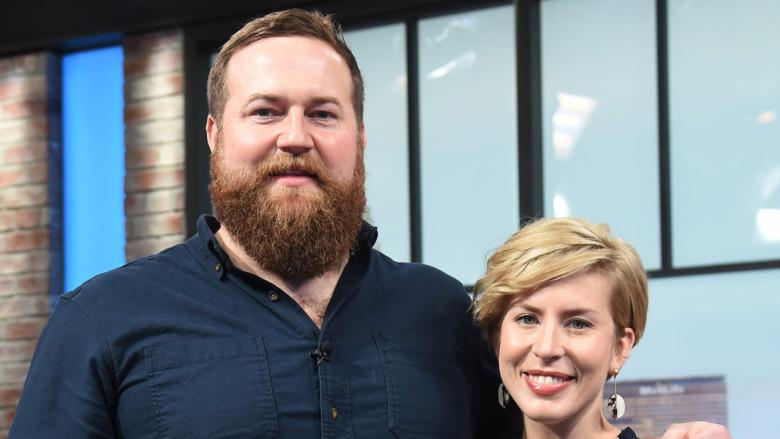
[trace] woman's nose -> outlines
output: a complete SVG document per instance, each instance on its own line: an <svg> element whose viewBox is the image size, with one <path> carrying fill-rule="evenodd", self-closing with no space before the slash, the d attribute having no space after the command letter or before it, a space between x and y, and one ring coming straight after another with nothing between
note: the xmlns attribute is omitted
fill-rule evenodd
<svg viewBox="0 0 780 439"><path fill-rule="evenodd" d="M533 351L534 355L545 360L559 357L563 355L563 347L560 338L560 329L556 324L545 323L540 326L539 331L537 331L536 338L534 342Z"/></svg>

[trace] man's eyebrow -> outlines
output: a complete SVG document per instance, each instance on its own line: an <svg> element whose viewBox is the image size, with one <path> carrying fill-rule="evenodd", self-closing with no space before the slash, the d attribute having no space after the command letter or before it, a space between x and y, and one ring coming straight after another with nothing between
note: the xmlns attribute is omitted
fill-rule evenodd
<svg viewBox="0 0 780 439"><path fill-rule="evenodd" d="M311 104L317 105L320 104L326 104L331 103L341 107L341 103L338 98L326 96L316 96L310 100Z"/></svg>
<svg viewBox="0 0 780 439"><path fill-rule="evenodd" d="M250 95L246 102L251 102L261 100L273 102L279 102L283 100L281 96L273 94L259 93L255 93Z"/></svg>
<svg viewBox="0 0 780 439"><path fill-rule="evenodd" d="M277 103L285 101L283 97L279 95L267 93L256 93L248 96L247 102L264 101L273 103ZM308 105L333 104L338 106L342 106L341 102L338 98L329 96L315 96L308 100Z"/></svg>

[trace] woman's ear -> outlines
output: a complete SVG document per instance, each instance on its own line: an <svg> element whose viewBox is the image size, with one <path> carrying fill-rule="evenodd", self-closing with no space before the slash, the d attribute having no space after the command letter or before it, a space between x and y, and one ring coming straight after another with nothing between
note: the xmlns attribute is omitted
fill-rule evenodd
<svg viewBox="0 0 780 439"><path fill-rule="evenodd" d="M624 328L624 335L616 339L615 353L616 353L610 370L621 369L627 360L634 345L635 339L635 334L632 328Z"/></svg>

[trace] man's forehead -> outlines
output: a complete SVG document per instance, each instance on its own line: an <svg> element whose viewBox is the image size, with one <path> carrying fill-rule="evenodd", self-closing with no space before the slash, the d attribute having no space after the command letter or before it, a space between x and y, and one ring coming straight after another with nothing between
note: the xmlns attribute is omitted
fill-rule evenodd
<svg viewBox="0 0 780 439"><path fill-rule="evenodd" d="M261 56L267 54L276 54L286 56L291 56L301 51L305 51L314 56L321 55L326 58L331 58L346 66L346 62L343 58L331 45L324 41L313 37L300 35L291 35L287 36L275 36L261 39L253 42L239 49L230 59L229 64L237 58Z"/></svg>
<svg viewBox="0 0 780 439"><path fill-rule="evenodd" d="M233 54L228 61L226 74L228 83L235 81L236 75L250 76L262 69L272 69L276 71L283 71L287 69L292 69L308 71L335 71L343 71L347 79L351 77L347 63L341 55L327 43L316 38L303 36L281 36L262 39L254 42L240 49Z"/></svg>
<svg viewBox="0 0 780 439"><path fill-rule="evenodd" d="M299 74L296 72L306 72L310 75L316 75L319 79L328 78L325 82L333 86L344 83L348 88L351 94L352 77L347 64L343 57L332 47L328 43L312 37L304 36L277 36L256 41L236 51L228 61L226 75L226 86L228 91L250 83L257 84L265 81L266 75L273 77L277 80L285 78L287 74ZM310 85L322 82L319 80L314 80Z"/></svg>

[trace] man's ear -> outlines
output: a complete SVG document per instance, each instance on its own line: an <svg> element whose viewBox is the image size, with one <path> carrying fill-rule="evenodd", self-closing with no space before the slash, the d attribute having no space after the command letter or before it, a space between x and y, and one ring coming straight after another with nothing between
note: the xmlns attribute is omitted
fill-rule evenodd
<svg viewBox="0 0 780 439"><path fill-rule="evenodd" d="M360 127L360 134L362 141L363 148L364 152L367 144L367 140L365 132L365 123L363 122Z"/></svg>
<svg viewBox="0 0 780 439"><path fill-rule="evenodd" d="M206 130L207 134L207 139L209 146L211 152L213 153L215 150L218 142L217 141L219 134L219 129L216 122L214 118L209 114L207 118Z"/></svg>

